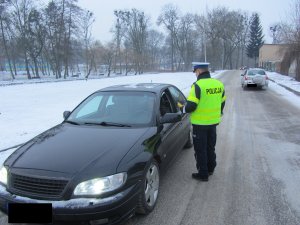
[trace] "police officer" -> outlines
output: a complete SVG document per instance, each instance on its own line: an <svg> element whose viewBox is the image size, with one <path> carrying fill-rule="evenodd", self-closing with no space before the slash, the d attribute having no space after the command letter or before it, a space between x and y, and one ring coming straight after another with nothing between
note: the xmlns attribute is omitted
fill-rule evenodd
<svg viewBox="0 0 300 225"><path fill-rule="evenodd" d="M215 152L216 138L216 126L220 123L226 97L223 83L216 79L211 78L208 68L209 63L199 63L193 63L193 72L196 74L197 80L192 86L187 100L187 104L182 108L183 113L191 113L190 119L193 126L193 138L197 171L199 172L192 174L192 178L203 181L208 181L208 176L213 174L216 164L216 156Z"/></svg>

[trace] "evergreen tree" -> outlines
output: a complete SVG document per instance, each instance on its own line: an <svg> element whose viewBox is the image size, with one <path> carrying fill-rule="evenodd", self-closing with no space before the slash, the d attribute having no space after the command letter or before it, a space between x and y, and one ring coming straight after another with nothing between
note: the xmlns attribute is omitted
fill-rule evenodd
<svg viewBox="0 0 300 225"><path fill-rule="evenodd" d="M259 15L256 13L254 13L251 18L250 32L249 35L249 42L247 46L246 47L246 52L248 57L250 58L254 58L255 62L255 66L256 64L256 60L259 55L259 50L261 46L262 46L264 42L263 40L264 36L262 32L262 27L260 23Z"/></svg>

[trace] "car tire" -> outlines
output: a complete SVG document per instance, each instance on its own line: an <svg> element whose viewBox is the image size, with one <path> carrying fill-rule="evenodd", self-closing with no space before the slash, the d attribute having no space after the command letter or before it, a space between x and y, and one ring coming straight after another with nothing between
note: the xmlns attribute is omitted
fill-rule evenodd
<svg viewBox="0 0 300 225"><path fill-rule="evenodd" d="M159 190L159 183L160 179L159 168L158 163L154 160L152 160L150 164L145 171L142 183L140 192L138 197L138 201L136 209L136 213L141 214L147 215L148 214L153 210L156 204L158 198Z"/></svg>
<svg viewBox="0 0 300 225"><path fill-rule="evenodd" d="M191 148L193 145L193 130L191 125L188 135L188 139L184 147L186 149Z"/></svg>

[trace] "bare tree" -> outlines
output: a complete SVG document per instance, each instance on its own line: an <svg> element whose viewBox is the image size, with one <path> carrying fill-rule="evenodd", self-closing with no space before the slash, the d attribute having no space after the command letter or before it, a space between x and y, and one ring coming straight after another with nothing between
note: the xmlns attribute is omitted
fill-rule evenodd
<svg viewBox="0 0 300 225"><path fill-rule="evenodd" d="M300 81L300 0L296 0L289 14L290 22L280 26L283 31L281 36L284 41L284 42L288 44L288 49L284 58L285 65L282 65L281 72L281 73L286 74L287 74L291 64L294 62L296 63L296 80Z"/></svg>
<svg viewBox="0 0 300 225"><path fill-rule="evenodd" d="M26 70L28 79L31 79L32 77L30 72L28 51L29 45L29 41L27 29L29 25L29 15L32 10L33 10L33 2L30 0L11 0L11 3L13 8L12 13L12 17L13 23L15 27L17 35L17 38L22 51Z"/></svg>
<svg viewBox="0 0 300 225"><path fill-rule="evenodd" d="M241 49L241 56L238 54L237 58L239 59L241 58L241 61L240 65L241 67L244 66L244 60L246 44L248 40L248 39L250 24L251 21L250 20L249 14L247 12L243 12L245 13L241 14L240 32L240 36L239 49L238 48L239 52ZM238 63L237 66L238 68Z"/></svg>
<svg viewBox="0 0 300 225"><path fill-rule="evenodd" d="M209 40L208 36L207 31L208 33L208 29L206 29L208 26L208 22L207 18L203 15L199 15L197 14L195 15L194 16L194 20L196 28L195 27L198 38L198 44L197 42L198 47L197 51L198 53L196 56L197 61L199 60L205 62L207 61L207 51L208 38Z"/></svg>
<svg viewBox="0 0 300 225"><path fill-rule="evenodd" d="M223 11L218 8L210 11L208 11L206 16L202 17L203 21L203 25L202 29L203 29L205 34L207 47L207 53L209 60L209 61L214 68L218 67L222 67L223 63L222 64L223 53L224 52L219 50L222 49L221 35L222 37L224 23L223 22L223 17L222 15ZM197 22L198 26L202 22Z"/></svg>
<svg viewBox="0 0 300 225"><path fill-rule="evenodd" d="M124 11L118 10L120 11L116 10L113 12L117 19L112 31L114 33L114 37L116 44L116 49L114 63L114 71L116 72L117 67L117 63L119 63L119 67L120 75L122 72L122 43L123 45L125 41L124 39L128 31L127 24L126 26L127 21L123 19L124 13ZM129 53L128 52L128 48L125 48L126 50L125 54ZM127 76L127 69L125 68L126 71L125 72ZM128 47L128 45L125 46Z"/></svg>
<svg viewBox="0 0 300 225"><path fill-rule="evenodd" d="M56 78L60 78L61 76L61 64L62 58L61 49L62 47L60 29L61 31L59 20L60 16L59 15L60 8L58 4L56 2L52 1L48 3L48 4L44 11L45 17L45 24L47 32L46 33L47 37L46 38L46 43L47 47L45 49L45 54L46 58L50 64L51 69L56 77Z"/></svg>
<svg viewBox="0 0 300 225"><path fill-rule="evenodd" d="M207 55L209 56L209 60L214 68L227 68L231 69L238 66L239 62L240 54L242 55L242 62L243 64L244 51L247 38L248 31L247 30L249 26L247 20L248 19L247 14L243 14L239 12L235 11L230 11L226 8L222 7L218 7L209 11L206 16L196 16L195 21L198 29L202 35L201 35L207 47Z"/></svg>
<svg viewBox="0 0 300 225"><path fill-rule="evenodd" d="M197 45L196 47L198 35L195 29L194 15L190 14L186 14L185 16L181 17L177 32L176 32L175 36L175 40L176 46L179 52L181 59L178 64L178 68L183 67L181 68L185 71L189 69L192 62L195 57L195 53L197 49Z"/></svg>
<svg viewBox="0 0 300 225"><path fill-rule="evenodd" d="M157 23L160 26L162 23L168 31L170 36L171 56L171 70L174 71L174 64L175 48L175 44L176 34L180 17L178 8L174 5L172 4L168 4L163 7L162 12L158 18Z"/></svg>
<svg viewBox="0 0 300 225"><path fill-rule="evenodd" d="M73 71L74 64L80 64L84 60L88 67L87 74L90 74L90 69L94 63L94 58L93 53L90 48L91 44L91 25L94 20L92 13L84 10L77 6L77 0L50 0L47 6L43 9L39 8L35 5L36 1L30 0L0 0L0 48L3 49L3 56L8 64L13 77L17 72L16 61L21 65L25 63L26 74L30 80L32 78L32 74L36 77L40 77L40 70L44 74L52 72L57 78L61 78L63 73L65 79L69 74L69 70ZM80 37L84 40L80 42Z"/></svg>
<svg viewBox="0 0 300 225"><path fill-rule="evenodd" d="M149 25L149 19L143 12L136 9L132 9L131 11L119 11L118 14L119 17L126 26L127 28L125 32L125 39L131 44L128 46L132 46L134 55L135 72L140 74L144 72L144 68L146 64L146 54L145 52L146 48L147 32L147 28Z"/></svg>
<svg viewBox="0 0 300 225"><path fill-rule="evenodd" d="M241 34L243 33L244 25L244 19L243 15L236 11L229 11L225 12L224 22L226 23L226 29L223 30L222 40L223 42L223 68L228 68L233 69L233 54L238 48L242 42L243 38ZM238 63L239 57L237 57L235 66L239 64ZM239 54L239 51L236 52Z"/></svg>
<svg viewBox="0 0 300 225"><path fill-rule="evenodd" d="M28 26L26 29L27 36L28 40L28 46L27 44L28 50L28 52L33 62L35 70L35 76L39 78L39 73L38 58L41 54L44 46L45 40L45 28L41 22L42 22L42 17L40 13L40 12L35 9L32 9L29 14L28 17Z"/></svg>
<svg viewBox="0 0 300 225"><path fill-rule="evenodd" d="M112 64L115 50L116 47L114 43L112 42L109 43L105 46L102 48L101 52L102 52L101 56L103 63L107 66L108 76L107 74L108 78L110 76Z"/></svg>
<svg viewBox="0 0 300 225"><path fill-rule="evenodd" d="M147 50L149 62L149 69L152 70L160 70L160 52L162 48L164 41L164 35L161 33L153 29L148 32L147 45Z"/></svg>
<svg viewBox="0 0 300 225"><path fill-rule="evenodd" d="M85 12L76 4L79 0L63 0L63 2L65 1L65 8L66 20L65 24L64 41L64 67L65 71L64 74L64 78L65 78L70 75L69 74L69 70L70 64L72 60L73 55L72 42L77 39L76 34L80 32L80 26L83 22L81 15ZM92 22L93 18L91 18ZM86 13L89 14L89 12Z"/></svg>
<svg viewBox="0 0 300 225"><path fill-rule="evenodd" d="M8 36L7 31L11 30L10 29L11 23L10 17L9 19L9 14L7 13L8 3L3 0L0 3L0 23L1 39L5 53L5 56L7 60L9 66L10 72L12 79L15 79L15 75L13 70L11 61L11 57L9 53L8 46Z"/></svg>
<svg viewBox="0 0 300 225"><path fill-rule="evenodd" d="M81 28L83 36L83 40L85 52L85 56L86 72L86 78L88 78L91 72L93 66L94 60L94 52L91 47L92 43L91 32L93 23L95 22L94 14L93 13L89 11L84 11L86 12L83 12L82 20L82 24Z"/></svg>

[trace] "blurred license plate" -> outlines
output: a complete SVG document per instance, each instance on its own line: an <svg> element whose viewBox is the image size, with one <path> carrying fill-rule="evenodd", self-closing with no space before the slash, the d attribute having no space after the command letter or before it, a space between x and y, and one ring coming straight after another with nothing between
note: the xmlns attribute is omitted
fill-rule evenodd
<svg viewBox="0 0 300 225"><path fill-rule="evenodd" d="M40 203L42 204L34 203L9 203L8 206L8 223L52 223L52 204L48 203Z"/></svg>

